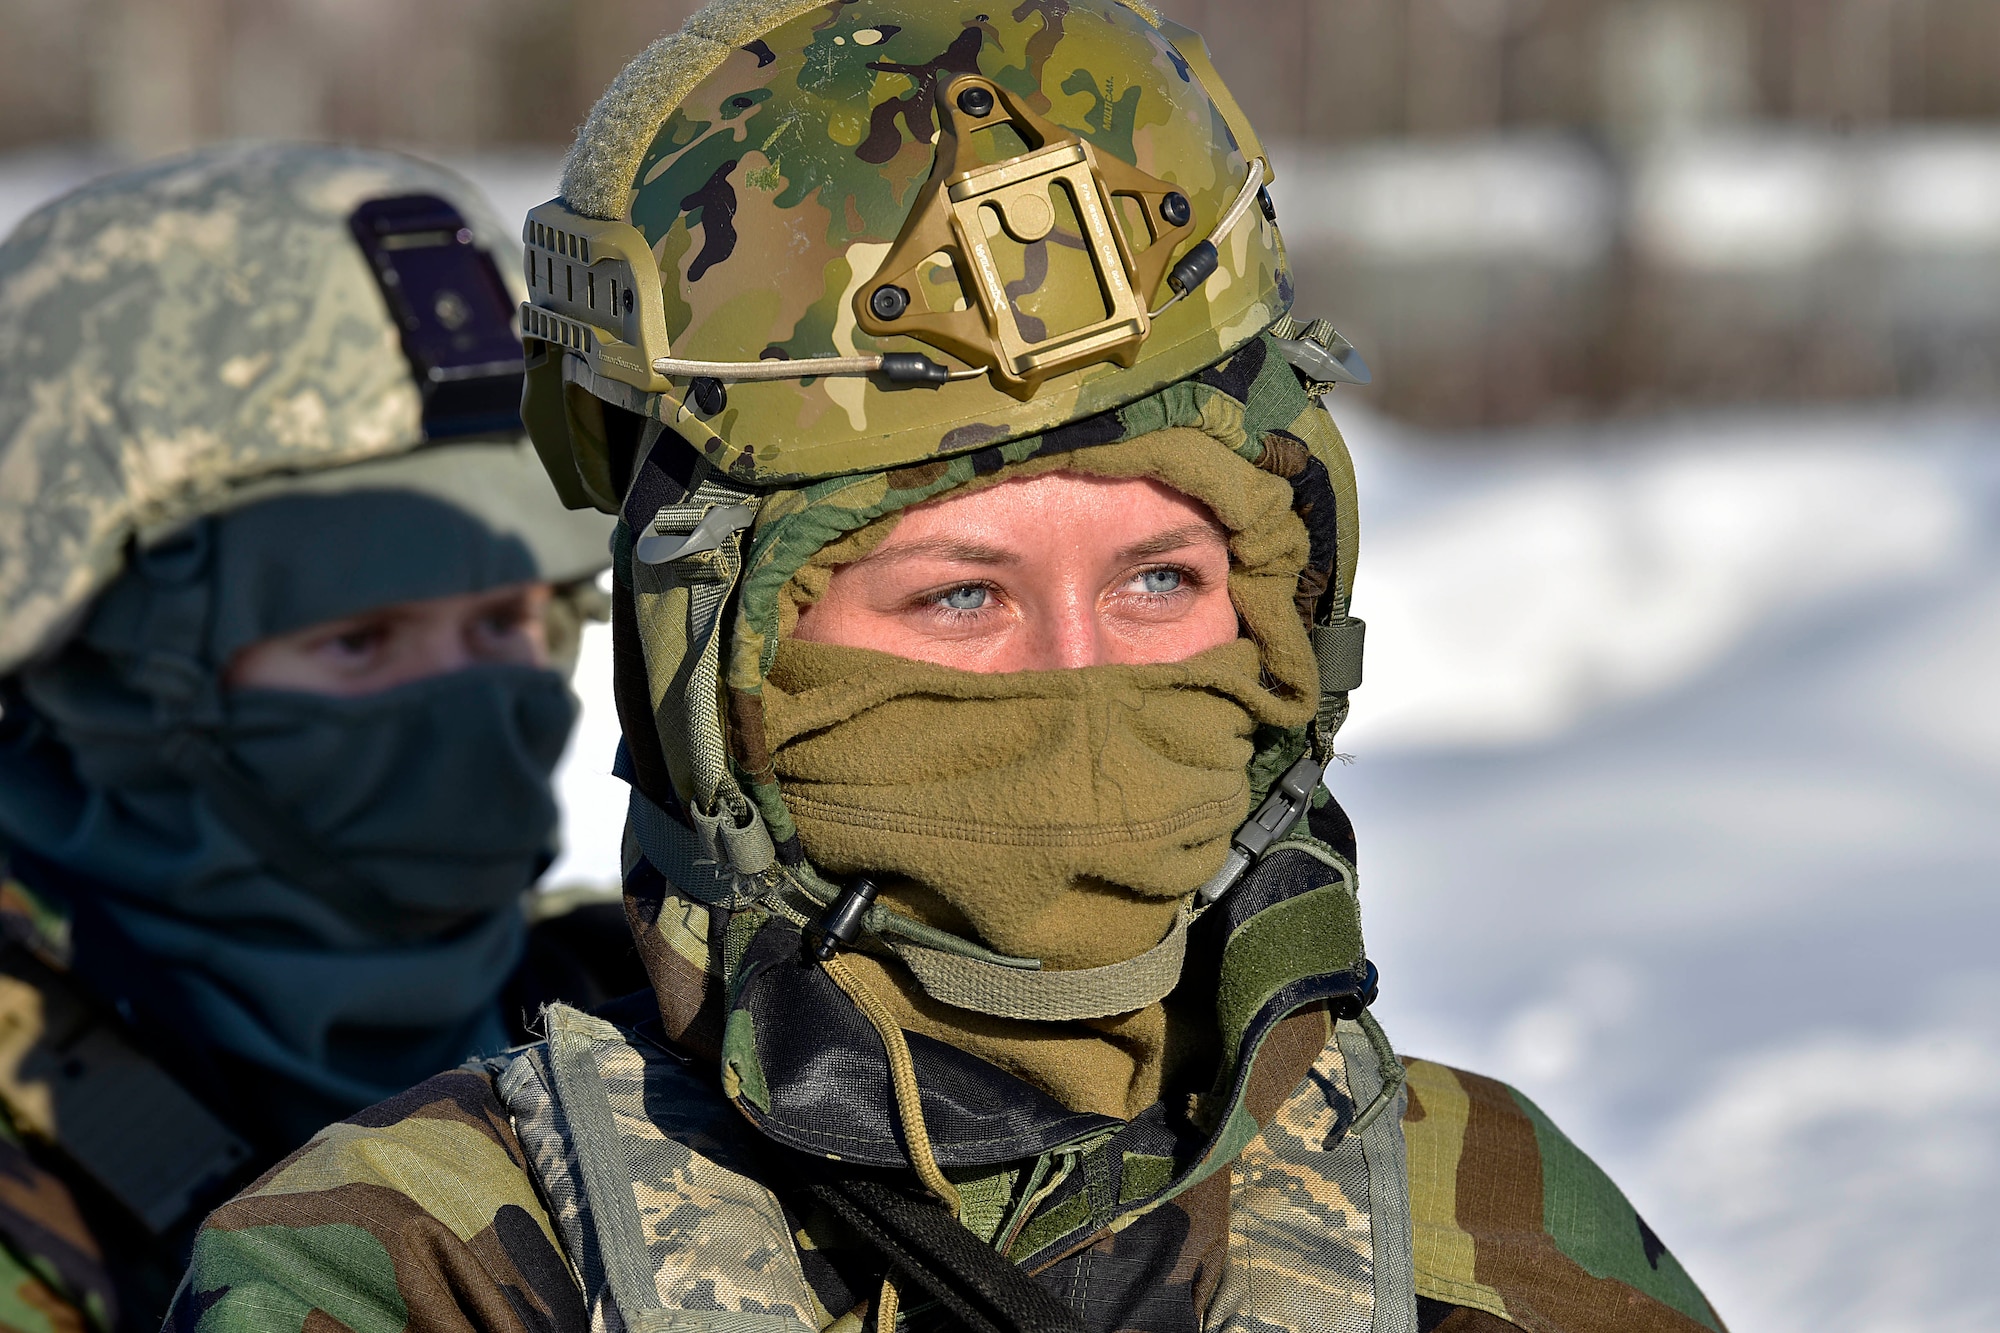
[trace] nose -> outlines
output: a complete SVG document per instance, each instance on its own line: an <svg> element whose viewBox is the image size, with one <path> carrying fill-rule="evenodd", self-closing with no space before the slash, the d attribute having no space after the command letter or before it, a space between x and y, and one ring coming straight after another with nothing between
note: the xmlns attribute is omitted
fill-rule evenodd
<svg viewBox="0 0 2000 1333"><path fill-rule="evenodd" d="M440 617L438 622L426 626L426 631L419 640L410 664L409 679L422 679L447 674L473 665L476 659L471 642L471 630L450 619Z"/></svg>
<svg viewBox="0 0 2000 1333"><path fill-rule="evenodd" d="M1036 669L1067 669L1107 664L1111 659L1109 646L1104 635L1094 598L1076 587L1068 587L1050 610Z"/></svg>

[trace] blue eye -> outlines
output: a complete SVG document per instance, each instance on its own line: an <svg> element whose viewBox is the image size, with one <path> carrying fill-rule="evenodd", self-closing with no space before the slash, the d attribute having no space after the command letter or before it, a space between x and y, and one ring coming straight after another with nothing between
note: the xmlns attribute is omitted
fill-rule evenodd
<svg viewBox="0 0 2000 1333"><path fill-rule="evenodd" d="M988 598L988 589L978 585L966 585L946 592L939 599L939 604L949 609L960 611L972 611L981 609L986 605Z"/></svg>
<svg viewBox="0 0 2000 1333"><path fill-rule="evenodd" d="M1182 586L1183 576L1180 571L1171 569L1157 569L1144 572L1138 577L1142 588L1148 594L1166 594L1176 591Z"/></svg>

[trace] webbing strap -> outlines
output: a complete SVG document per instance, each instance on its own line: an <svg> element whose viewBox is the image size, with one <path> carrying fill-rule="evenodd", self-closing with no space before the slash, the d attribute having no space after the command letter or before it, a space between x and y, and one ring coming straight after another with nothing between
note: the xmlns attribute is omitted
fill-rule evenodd
<svg viewBox="0 0 2000 1333"><path fill-rule="evenodd" d="M1395 1100L1406 1080L1406 1071L1382 1028L1367 1009L1363 1009L1356 1020L1366 1035L1377 1060L1382 1084L1376 1095L1356 1117L1349 1131L1355 1134L1363 1134Z"/></svg>
<svg viewBox="0 0 2000 1333"><path fill-rule="evenodd" d="M987 1015L1020 1020L1046 1022L1095 1018L1134 1012L1162 1000L1179 981L1184 960L1189 912L1181 911L1160 943L1134 958L1096 968L1069 970L1034 970L1002 966L893 939L884 940L929 996L946 1004Z"/></svg>
<svg viewBox="0 0 2000 1333"><path fill-rule="evenodd" d="M1371 1016L1359 1032L1344 1022L1336 1026L1335 1041L1342 1055L1352 1104L1367 1103L1368 1111L1349 1126L1345 1137L1358 1143L1366 1169L1365 1199L1372 1254L1373 1333L1417 1333L1408 1173L1402 1119L1405 1104L1403 1067ZM1321 1299L1321 1291L1314 1289L1311 1296Z"/></svg>
<svg viewBox="0 0 2000 1333"><path fill-rule="evenodd" d="M628 802L627 824L647 861L682 894L707 905L735 911L750 907L769 889L761 879L738 874L710 854L697 833L665 811L634 787Z"/></svg>
<svg viewBox="0 0 2000 1333"><path fill-rule="evenodd" d="M788 1316L725 1310L655 1309L642 1311L627 1319L627 1326L631 1333L766 1333L807 1333L807 1326Z"/></svg>
<svg viewBox="0 0 2000 1333"><path fill-rule="evenodd" d="M718 585L700 585L690 593L691 641L700 641L699 657L685 695L685 710L691 723L688 734L694 767L696 809L713 813L721 795L731 785L727 769L727 748L719 713L719 635L714 631L726 590Z"/></svg>
<svg viewBox="0 0 2000 1333"><path fill-rule="evenodd" d="M629 1328L645 1327L637 1321L647 1312L661 1311L630 1175L619 1154L616 1125L594 1053L593 1020L567 1006L554 1005L543 1011L549 1034L550 1067L562 1109L571 1126L578 1166L589 1201L606 1277L614 1301Z"/></svg>
<svg viewBox="0 0 2000 1333"><path fill-rule="evenodd" d="M594 1047L615 1028L561 1004L543 1011L548 1030L549 1067L563 1115L566 1119L612 1300L630 1333L808 1333L802 1321L782 1314L708 1309L668 1309L662 1304L635 1192L635 1164L627 1162ZM682 1163L691 1156L681 1147Z"/></svg>
<svg viewBox="0 0 2000 1333"><path fill-rule="evenodd" d="M1333 693L1345 694L1359 688L1362 683L1365 621L1348 616L1337 624L1309 626L1308 635L1318 667L1322 699Z"/></svg>
<svg viewBox="0 0 2000 1333"><path fill-rule="evenodd" d="M637 552L646 563L667 567L686 595L685 678L679 697L668 702L680 712L693 790L688 805L703 856L747 875L760 875L776 861L775 846L755 807L743 795L731 772L721 707L720 659L725 610L741 569L741 535L755 515L758 498L711 476L680 502L661 507L639 545L654 543L651 554Z"/></svg>
<svg viewBox="0 0 2000 1333"><path fill-rule="evenodd" d="M921 1290L943 1307L946 1321L972 1333L1085 1333L1085 1324L1064 1301L961 1224L948 1210L929 1197L915 1198L868 1174L847 1174L839 1167L824 1167L802 1174L809 1193L870 1248L880 1253L904 1290Z"/></svg>

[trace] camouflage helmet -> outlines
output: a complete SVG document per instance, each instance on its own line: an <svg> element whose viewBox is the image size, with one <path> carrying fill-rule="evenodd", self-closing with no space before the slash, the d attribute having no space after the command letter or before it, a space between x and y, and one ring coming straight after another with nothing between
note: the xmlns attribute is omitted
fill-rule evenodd
<svg viewBox="0 0 2000 1333"><path fill-rule="evenodd" d="M628 911L670 1029L679 1039L740 961L695 905L831 926L857 900L814 865L775 771L764 708L792 582L823 551L946 492L1046 469L1090 472L1122 445L1165 434L1205 457L1284 479L1308 554L1286 612L1304 622L1281 649L1295 670L1269 672L1307 720L1262 730L1246 774L1253 799L1301 814L1359 676L1360 623L1347 616L1356 542L1352 464L1318 394L1363 369L1329 325L1298 326L1263 153L1193 33L1161 20L1142 0L1035 0L1005 8L964 0L717 0L627 66L579 132L558 198L531 210L525 224L524 419L565 502L617 512L612 688L624 738L619 771L632 782L625 852ZM848 922L883 939L901 930L967 960L981 947L874 905Z"/></svg>
<svg viewBox="0 0 2000 1333"><path fill-rule="evenodd" d="M565 499L615 511L625 463L598 404L666 423L735 481L763 486L897 466L990 446L1127 404L1221 359L1288 311L1292 291L1266 185L1272 174L1259 143L1192 32L1162 20L1143 0L1051 0L999 7L984 0L718 0L630 63L589 116L566 165L562 197L531 211L525 230L529 377L523 414Z"/></svg>
<svg viewBox="0 0 2000 1333"><path fill-rule="evenodd" d="M402 155L337 147L267 144L216 148L114 174L42 207L0 244L0 675L55 647L100 590L123 568L128 550L198 518L285 491L367 484L436 493L524 542L545 577L559 582L591 575L606 564L604 520L558 507L518 422L519 349L510 322L521 291L512 263L491 263L505 236L475 188L455 174ZM379 223L391 249L431 241L460 249L460 271L491 273L491 320L474 320L472 291L437 318L484 330L455 365L433 365L424 385L414 376L410 336L385 302L396 277L370 261L356 230Z"/></svg>

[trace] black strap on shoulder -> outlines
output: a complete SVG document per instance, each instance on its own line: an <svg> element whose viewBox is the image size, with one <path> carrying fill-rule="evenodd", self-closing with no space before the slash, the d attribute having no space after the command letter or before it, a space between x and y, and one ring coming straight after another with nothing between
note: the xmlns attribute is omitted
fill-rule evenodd
<svg viewBox="0 0 2000 1333"><path fill-rule="evenodd" d="M164 1236L211 1204L250 1167L255 1150L160 1065L67 974L53 968L18 945L0 951L0 1008L8 1070L0 1080L0 1099L17 1129L53 1144L74 1167L117 1202L153 1236Z"/></svg>
<svg viewBox="0 0 2000 1333"><path fill-rule="evenodd" d="M880 1180L827 1173L805 1183L810 1194L883 1255L895 1277L924 1291L957 1318L970 1333L1086 1333L1078 1315L1010 1260L985 1244L933 1198L911 1196Z"/></svg>

